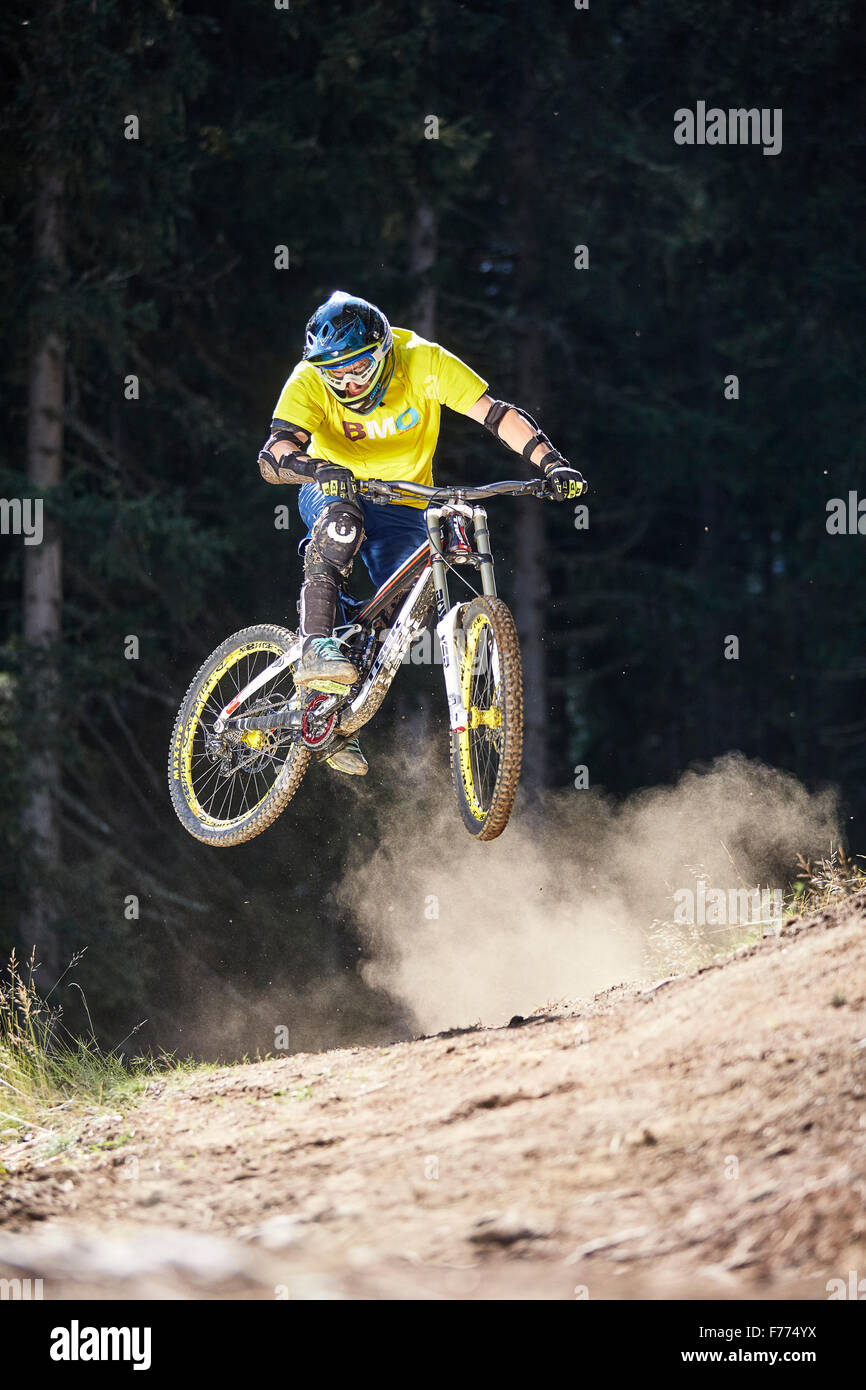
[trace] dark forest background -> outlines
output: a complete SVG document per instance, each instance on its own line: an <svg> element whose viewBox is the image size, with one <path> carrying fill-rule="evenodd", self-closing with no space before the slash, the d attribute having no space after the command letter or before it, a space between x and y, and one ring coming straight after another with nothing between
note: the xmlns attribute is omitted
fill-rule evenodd
<svg viewBox="0 0 866 1390"><path fill-rule="evenodd" d="M395 323L437 338L490 380L492 393L526 407L592 482L589 530L576 531L570 509L509 502L491 505L501 593L516 609L530 687L525 795L571 786L577 763L614 795L674 780L690 764L733 748L841 792L852 851L866 850L866 600L862 580L866 535L828 535L827 501L866 486L864 471L864 13L850 0L745 4L729 0L595 0L583 11L567 0L294 1L284 10L265 0L49 0L36 7L9 0L0 14L3 104L0 184L1 496L45 498L47 532L41 547L3 536L0 702L0 947L39 945L47 978L86 945L85 981L97 1031L114 1040L145 1016L144 1043L202 1050L190 1017L235 1010L279 976L296 991L353 977L360 947L334 893L346 853L373 835L332 774L316 769L277 826L252 844L222 853L194 843L174 820L163 770L175 708L200 661L228 633L258 619L294 623L300 529L275 530L274 507L295 497L261 482L255 457L312 309L337 286L374 299ZM783 152L676 145L673 112L702 100L710 106L783 108ZM438 672L407 668L364 742L374 767L386 748L432 727L447 750ZM446 418L436 465L443 479L526 476L526 468L469 420ZM355 1011L393 1027L389 1001L354 991ZM739 660L724 659L727 636L739 637ZM289 269L274 268L278 245L289 248ZM739 399L725 399L728 375L739 378ZM139 638L138 660L124 658L129 635ZM575 247L588 247L588 268L575 268ZM139 918L124 916L128 895L139 898Z"/></svg>

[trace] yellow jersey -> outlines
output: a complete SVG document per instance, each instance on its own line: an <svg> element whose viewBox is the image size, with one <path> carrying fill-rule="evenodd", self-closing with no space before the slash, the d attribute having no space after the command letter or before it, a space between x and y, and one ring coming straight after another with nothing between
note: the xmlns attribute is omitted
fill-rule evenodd
<svg viewBox="0 0 866 1390"><path fill-rule="evenodd" d="M310 455L347 467L360 479L374 477L433 485L432 462L438 439L442 404L464 415L487 390L488 383L452 353L406 329L393 328L395 369L382 402L367 414L354 413L331 394L316 368L307 362L299 362L284 385L274 412L274 426L293 424L311 432ZM423 501L407 499L404 505L425 506Z"/></svg>

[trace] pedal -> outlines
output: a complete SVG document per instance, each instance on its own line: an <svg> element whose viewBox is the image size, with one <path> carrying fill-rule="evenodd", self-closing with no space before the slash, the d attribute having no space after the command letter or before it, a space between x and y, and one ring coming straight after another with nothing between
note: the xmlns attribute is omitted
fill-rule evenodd
<svg viewBox="0 0 866 1390"><path fill-rule="evenodd" d="M305 682L301 688L305 690L311 690L322 693L337 695L347 695L351 688L351 686L341 683L324 679L315 679L309 682Z"/></svg>

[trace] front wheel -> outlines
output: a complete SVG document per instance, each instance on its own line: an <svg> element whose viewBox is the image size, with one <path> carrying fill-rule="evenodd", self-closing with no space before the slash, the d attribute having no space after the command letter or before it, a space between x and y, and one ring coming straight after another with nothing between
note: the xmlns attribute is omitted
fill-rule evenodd
<svg viewBox="0 0 866 1390"><path fill-rule="evenodd" d="M521 768L523 732L522 670L518 638L512 614L500 598L485 596L470 602L463 615L460 661L460 687L467 714L466 731L451 734L453 780L464 825L474 837L485 842L499 836L506 827L513 807Z"/></svg>
<svg viewBox="0 0 866 1390"><path fill-rule="evenodd" d="M308 746L287 736L285 713L301 704L289 663L277 660L287 654L295 640L291 630L267 623L243 629L225 640L205 661L192 682L178 712L171 741L168 772L170 794L178 818L193 837L215 846L233 846L257 836L275 820L296 792L312 755ZM259 718L264 726L243 733L227 731L218 737L212 728L220 711L270 667L275 668L244 704L243 714ZM267 727L266 718L273 713L274 727Z"/></svg>

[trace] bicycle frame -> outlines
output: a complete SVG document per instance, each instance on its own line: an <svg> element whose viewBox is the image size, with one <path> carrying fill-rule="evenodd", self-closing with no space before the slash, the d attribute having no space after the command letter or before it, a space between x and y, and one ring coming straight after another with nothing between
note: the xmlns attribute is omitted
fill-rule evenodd
<svg viewBox="0 0 866 1390"><path fill-rule="evenodd" d="M426 627L431 598L430 590L438 619L436 629L440 643L450 725L453 732L464 732L468 723L459 680L458 624L465 603L451 605L443 546L442 519L450 515L458 515L471 522L475 545L471 553L458 559L476 564L481 574L482 592L493 597L497 594L486 510L478 504L471 506L457 497L424 510L429 543L430 559L405 600L360 690L339 721L340 733L354 733L369 720L379 707L416 634ZM375 595L368 608L376 604Z"/></svg>
<svg viewBox="0 0 866 1390"><path fill-rule="evenodd" d="M479 570L484 595L497 595L486 510L474 499L504 493L539 495L543 485L538 481L491 484L483 488L436 488L419 485L368 480L361 484L361 491L373 497L392 497L400 493L431 498L424 514L428 538L384 584L358 614L355 621L335 629L335 636L344 643L355 634L366 631L388 602L388 592L404 573L410 575L427 556L355 695L340 711L332 737L353 734L367 723L378 710L416 635L427 626L431 605L435 608L451 730L465 732L468 715L461 694L459 676L458 625L465 602L451 605L446 570L454 563L469 563ZM289 650L275 659L222 709L212 730L220 736L244 703L281 670L300 659L303 641L300 636ZM475 543L471 552L449 557L443 552L442 521L450 515L458 515L471 523ZM300 737L300 712L288 723L295 737ZM234 727L243 729L242 714ZM336 709L339 696L327 711Z"/></svg>

